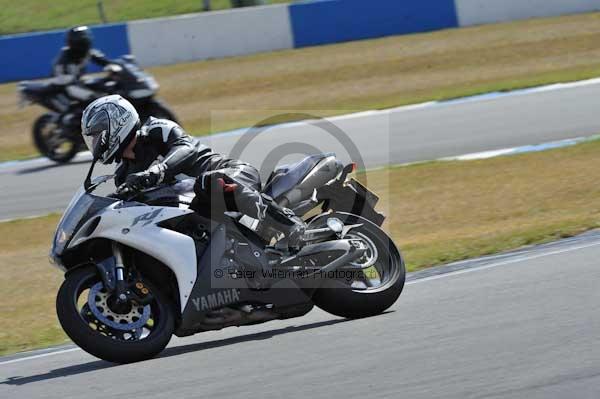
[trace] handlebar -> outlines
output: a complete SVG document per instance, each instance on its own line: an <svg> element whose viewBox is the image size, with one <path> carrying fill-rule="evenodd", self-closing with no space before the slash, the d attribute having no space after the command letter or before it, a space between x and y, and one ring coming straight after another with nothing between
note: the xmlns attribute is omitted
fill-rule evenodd
<svg viewBox="0 0 600 399"><path fill-rule="evenodd" d="M133 201L142 202L153 201L157 199L163 199L168 197L179 198L181 195L186 196L193 196L195 195L193 186L196 180L192 178L183 180L167 182L156 186L141 190L134 190L127 186L122 185L123 187L121 190L117 189L110 197L126 201ZM167 191L163 192L163 190L169 190Z"/></svg>
<svg viewBox="0 0 600 399"><path fill-rule="evenodd" d="M160 185L140 190L133 189L133 188L128 186L122 185L123 188L119 188L110 196L126 201L131 201L137 197L143 194L147 194L164 188L169 186L169 184L162 184Z"/></svg>
<svg viewBox="0 0 600 399"><path fill-rule="evenodd" d="M123 69L120 65L113 63L106 65L103 70L106 72L111 73L109 74L117 73L121 72Z"/></svg>
<svg viewBox="0 0 600 399"><path fill-rule="evenodd" d="M124 186L123 188L119 187L114 193L110 194L110 197L116 198L127 202L131 201L139 195L142 191L135 190L128 186Z"/></svg>

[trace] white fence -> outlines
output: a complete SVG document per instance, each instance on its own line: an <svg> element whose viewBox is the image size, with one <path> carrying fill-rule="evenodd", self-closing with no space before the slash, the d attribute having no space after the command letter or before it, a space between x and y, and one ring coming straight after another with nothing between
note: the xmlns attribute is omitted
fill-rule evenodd
<svg viewBox="0 0 600 399"><path fill-rule="evenodd" d="M96 46L112 58L131 52L144 67L248 54L384 36L514 20L595 11L600 11L600 0L329 0L262 6L103 25L93 27ZM65 34L63 30L0 36L0 82L48 77L51 71L51 62L63 44Z"/></svg>
<svg viewBox="0 0 600 399"><path fill-rule="evenodd" d="M164 18L128 22L129 42L131 50L142 66L171 64L195 60L233 56L284 49L293 48L293 41L287 5L272 5L209 13L193 14Z"/></svg>
<svg viewBox="0 0 600 399"><path fill-rule="evenodd" d="M465 26L491 23L539 17L545 17L595 11L600 11L600 0L455 0L455 4L459 23L460 26Z"/></svg>

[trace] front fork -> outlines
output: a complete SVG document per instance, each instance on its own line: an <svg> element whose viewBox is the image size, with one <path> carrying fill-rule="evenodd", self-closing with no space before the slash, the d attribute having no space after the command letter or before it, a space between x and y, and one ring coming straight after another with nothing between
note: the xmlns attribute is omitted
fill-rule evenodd
<svg viewBox="0 0 600 399"><path fill-rule="evenodd" d="M115 259L115 292L118 302L126 302L127 298L125 280L125 266L124 266L122 250L119 243L113 242L112 247L113 255Z"/></svg>
<svg viewBox="0 0 600 399"><path fill-rule="evenodd" d="M153 299L153 295L141 280L135 281L135 283L128 283L126 280L126 273L123 258L123 248L121 244L113 241L112 248L114 264L108 259L104 262L98 263L97 266L103 278L105 285L108 289L113 291L113 294L116 298L118 304L126 303L132 299L138 303L144 305L148 303ZM114 267L113 273L110 269Z"/></svg>

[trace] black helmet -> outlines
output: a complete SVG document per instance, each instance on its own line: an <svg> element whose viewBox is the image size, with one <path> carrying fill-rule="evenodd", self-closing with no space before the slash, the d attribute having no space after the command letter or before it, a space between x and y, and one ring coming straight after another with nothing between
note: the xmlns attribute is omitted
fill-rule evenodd
<svg viewBox="0 0 600 399"><path fill-rule="evenodd" d="M75 53L86 54L90 49L92 45L92 41L93 37L90 29L86 26L79 26L71 28L67 33L66 36L66 43Z"/></svg>

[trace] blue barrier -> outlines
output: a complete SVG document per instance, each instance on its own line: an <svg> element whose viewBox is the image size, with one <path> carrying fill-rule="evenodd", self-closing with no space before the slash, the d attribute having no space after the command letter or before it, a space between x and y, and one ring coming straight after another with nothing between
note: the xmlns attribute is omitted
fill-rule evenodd
<svg viewBox="0 0 600 399"><path fill-rule="evenodd" d="M295 47L301 47L402 34L429 31L459 26L457 18L454 0L319 0L290 4L289 9Z"/></svg>
<svg viewBox="0 0 600 399"><path fill-rule="evenodd" d="M420 32L539 16L546 16L600 10L600 0L497 0L310 0L286 5L275 5L252 9L241 9L224 12L163 18L91 27L95 37L95 46L113 58L133 51L144 67L203 59L247 54L296 47L302 47ZM0 36L0 82L48 77L51 72L51 65L64 41L64 30L15 35Z"/></svg>
<svg viewBox="0 0 600 399"><path fill-rule="evenodd" d="M64 44L65 30L5 36L0 37L0 76L0 82L28 79L43 78L51 75L52 63L58 54L60 49ZM94 47L100 49L110 58L114 58L130 52L126 24L112 24L91 27L94 37ZM97 71L97 68L90 68L90 71Z"/></svg>

